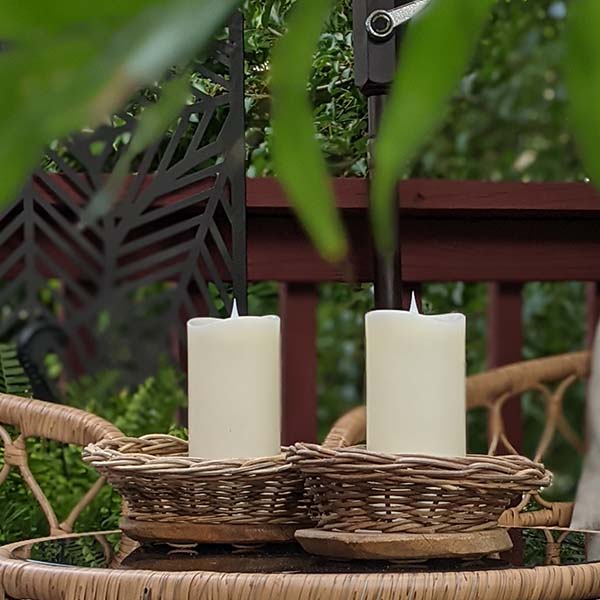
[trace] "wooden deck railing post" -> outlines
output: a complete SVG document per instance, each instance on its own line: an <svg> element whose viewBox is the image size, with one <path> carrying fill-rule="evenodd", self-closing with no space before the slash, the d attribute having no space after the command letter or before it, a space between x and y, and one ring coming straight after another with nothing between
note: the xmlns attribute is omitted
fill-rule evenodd
<svg viewBox="0 0 600 600"><path fill-rule="evenodd" d="M280 286L280 313L282 320L282 354L283 372L282 385L283 401L282 424L282 444L290 444L298 441L315 442L317 435L317 347L316 349L318 292L317 286L309 283L287 283Z"/></svg>
<svg viewBox="0 0 600 600"><path fill-rule="evenodd" d="M487 351L488 367L491 368L522 361L523 334L522 329L522 291L523 285L519 283L506 283L491 283L488 288ZM518 452L523 450L523 428L520 396L514 396L507 401L504 407L503 414L507 437ZM524 542L522 536L519 532L511 532L511 538L513 542L513 550L505 554L505 558L518 565L523 563ZM502 453L505 449L501 446L498 451Z"/></svg>
<svg viewBox="0 0 600 600"><path fill-rule="evenodd" d="M487 348L488 367L493 368L522 360L523 335L522 330L522 283L502 283L490 283L488 291L488 315ZM504 410L504 421L506 425L508 438L517 450L522 450L523 442L523 433L520 397L513 397L507 401Z"/></svg>

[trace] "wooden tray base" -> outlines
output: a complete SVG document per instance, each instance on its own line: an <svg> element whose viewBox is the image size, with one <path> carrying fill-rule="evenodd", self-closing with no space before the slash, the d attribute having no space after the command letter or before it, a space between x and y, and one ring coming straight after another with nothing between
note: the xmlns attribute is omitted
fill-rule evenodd
<svg viewBox="0 0 600 600"><path fill-rule="evenodd" d="M342 533L313 529L304 529L296 531L296 538L305 550L310 553L334 558L372 560L425 560L435 558L481 558L499 552L510 550L513 546L506 529L498 528L485 531L477 532L442 534L394 534L372 533Z"/></svg>
<svg viewBox="0 0 600 600"><path fill-rule="evenodd" d="M245 545L271 543L281 543L293 541L295 531L298 527L291 525L245 525L182 523L177 523L145 521L123 517L120 523L120 528L125 534L133 539L143 543L184 543Z"/></svg>

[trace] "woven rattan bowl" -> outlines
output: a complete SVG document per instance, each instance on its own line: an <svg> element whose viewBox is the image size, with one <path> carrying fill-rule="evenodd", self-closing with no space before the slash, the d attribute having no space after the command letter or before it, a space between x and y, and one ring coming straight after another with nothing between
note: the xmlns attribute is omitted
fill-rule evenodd
<svg viewBox="0 0 600 600"><path fill-rule="evenodd" d="M403 534L439 534L482 531L498 527L498 519L505 510L525 493L536 491L550 484L551 476L542 465L520 456L470 456L458 458L440 458L416 455L394 455L369 452L363 447L329 448L317 445L300 443L288 448L287 462L298 467L306 479L306 486L318 518L317 529L346 533L373 532Z"/></svg>
<svg viewBox="0 0 600 600"><path fill-rule="evenodd" d="M188 446L186 441L167 435L150 435L139 438L121 437L86 446L83 454L84 460L107 478L125 500L128 514L122 521L122 528L130 537L142 541L165 542L244 543L277 542L291 540L296 529L309 523L307 498L304 491L304 482L299 470L282 455L257 459L204 460L187 456Z"/></svg>

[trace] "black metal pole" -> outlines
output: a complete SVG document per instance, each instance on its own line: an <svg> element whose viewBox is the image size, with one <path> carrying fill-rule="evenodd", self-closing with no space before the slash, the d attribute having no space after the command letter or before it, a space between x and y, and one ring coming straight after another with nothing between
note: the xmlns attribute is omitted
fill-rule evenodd
<svg viewBox="0 0 600 600"><path fill-rule="evenodd" d="M373 161L373 148L379 128L379 122L385 104L386 96L396 70L398 48L404 27L399 27L390 35L383 39L376 39L367 32L367 20L374 11L389 11L400 5L407 4L407 0L353 0L353 18L355 77L356 84L368 98L368 155L369 177L373 176L376 166ZM375 247L374 281L375 307L379 309L397 309L402 307L401 256L399 240L399 230L400 224L397 192L394 192L392 217L395 222L393 252L388 256L381 255Z"/></svg>
<svg viewBox="0 0 600 600"><path fill-rule="evenodd" d="M391 219L395 222L392 252L388 255L381 255L374 243L374 292L375 308L380 309L398 309L402 307L401 256L398 238L398 232L400 224L397 191L393 192ZM373 160L373 146L379 130L379 122L385 104L386 94L368 96L368 157L369 179L373 176L376 166Z"/></svg>

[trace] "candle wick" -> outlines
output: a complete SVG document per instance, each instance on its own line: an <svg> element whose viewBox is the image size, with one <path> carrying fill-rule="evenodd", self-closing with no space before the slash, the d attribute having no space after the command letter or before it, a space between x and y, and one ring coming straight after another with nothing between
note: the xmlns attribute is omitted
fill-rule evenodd
<svg viewBox="0 0 600 600"><path fill-rule="evenodd" d="M237 302L235 298L234 299L231 313L230 318L239 318L239 315L237 306Z"/></svg>
<svg viewBox="0 0 600 600"><path fill-rule="evenodd" d="M409 311L413 314L420 314L419 311L416 299L415 293L416 292L412 291L410 307Z"/></svg>

